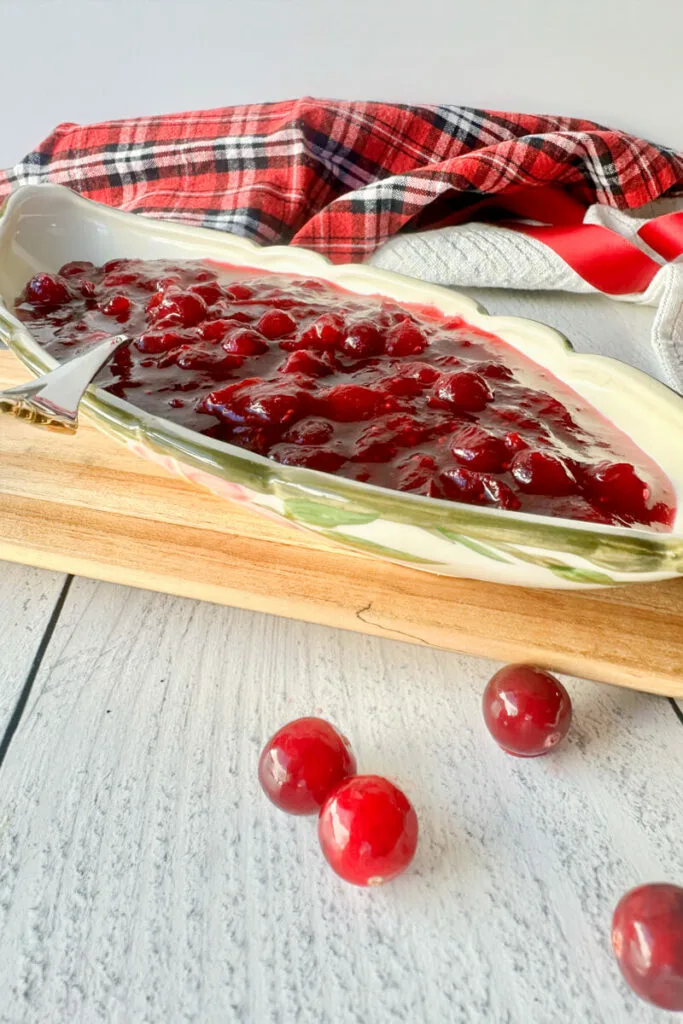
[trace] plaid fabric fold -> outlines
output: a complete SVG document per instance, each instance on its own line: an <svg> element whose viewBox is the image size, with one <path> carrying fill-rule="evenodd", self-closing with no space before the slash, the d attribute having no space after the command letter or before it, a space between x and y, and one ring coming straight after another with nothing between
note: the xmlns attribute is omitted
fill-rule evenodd
<svg viewBox="0 0 683 1024"><path fill-rule="evenodd" d="M13 169L0 173L0 200L20 184L50 181L67 185L91 199L140 214L228 231L265 243L290 243L315 249L337 262L361 262L393 235L467 217L483 201L551 186L560 187L585 205L596 202L620 209L634 209L662 196L683 194L683 155L589 121L571 118L495 112L456 106L416 106L309 99L107 122L86 126L63 124Z"/></svg>

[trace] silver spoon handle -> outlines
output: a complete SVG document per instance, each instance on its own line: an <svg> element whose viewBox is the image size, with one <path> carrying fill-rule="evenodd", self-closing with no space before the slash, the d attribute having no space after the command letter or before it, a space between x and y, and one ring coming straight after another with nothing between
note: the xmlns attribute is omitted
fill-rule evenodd
<svg viewBox="0 0 683 1024"><path fill-rule="evenodd" d="M5 412L27 421L53 430L74 433L78 425L78 407L86 390L99 370L110 360L118 349L132 340L128 335L118 335L106 339L87 351L28 383L0 392L0 412Z"/></svg>

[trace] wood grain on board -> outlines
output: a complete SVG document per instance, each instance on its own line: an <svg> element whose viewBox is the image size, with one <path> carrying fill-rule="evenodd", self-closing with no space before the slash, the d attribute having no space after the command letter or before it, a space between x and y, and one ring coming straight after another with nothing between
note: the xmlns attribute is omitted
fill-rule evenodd
<svg viewBox="0 0 683 1024"><path fill-rule="evenodd" d="M55 435L7 418L0 423L0 559L96 578L504 660L529 660L572 674L667 695L683 697L683 581L590 592L529 590L430 575L336 547L311 533L278 524L201 491L137 457L84 421L74 438ZM26 380L26 372L9 352L0 352L0 388Z"/></svg>

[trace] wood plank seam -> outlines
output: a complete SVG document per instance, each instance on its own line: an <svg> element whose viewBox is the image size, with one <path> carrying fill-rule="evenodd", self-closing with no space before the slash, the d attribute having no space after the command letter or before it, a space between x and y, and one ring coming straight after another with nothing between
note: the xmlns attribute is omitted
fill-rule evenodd
<svg viewBox="0 0 683 1024"><path fill-rule="evenodd" d="M11 716L0 741L0 769L1 769L21 720L34 683L48 648L65 603L73 579L73 575L68 575L57 598L52 612L43 632L34 657L28 671Z"/></svg>

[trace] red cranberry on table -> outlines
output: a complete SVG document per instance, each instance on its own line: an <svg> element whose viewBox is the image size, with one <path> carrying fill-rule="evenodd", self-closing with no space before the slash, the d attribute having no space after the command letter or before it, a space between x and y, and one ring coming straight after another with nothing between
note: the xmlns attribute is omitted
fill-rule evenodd
<svg viewBox="0 0 683 1024"><path fill-rule="evenodd" d="M356 762L347 739L325 720L314 717L305 717L290 722L277 731L268 742L261 753L258 772L261 785L269 799L281 809L293 814L302 815L317 813L329 795L341 781L356 771Z"/></svg>
<svg viewBox="0 0 683 1024"><path fill-rule="evenodd" d="M683 1012L683 888L672 884L656 883L640 886L628 892L619 902L614 913L612 925L612 943L616 957L625 980L640 997L664 1009Z"/></svg>
<svg viewBox="0 0 683 1024"><path fill-rule="evenodd" d="M400 874L408 867L416 850L418 835L418 823L415 811L405 794L388 780L374 775L356 775L344 781L331 793L320 812L318 831L321 848L329 864L342 879L359 886L374 886L388 881Z"/></svg>
<svg viewBox="0 0 683 1024"><path fill-rule="evenodd" d="M543 669L525 665L512 665L499 670L488 683L483 696L483 713L488 730L500 747L508 753L520 757L533 757L547 754L565 737L571 723L572 709L570 697L561 682Z"/></svg>

